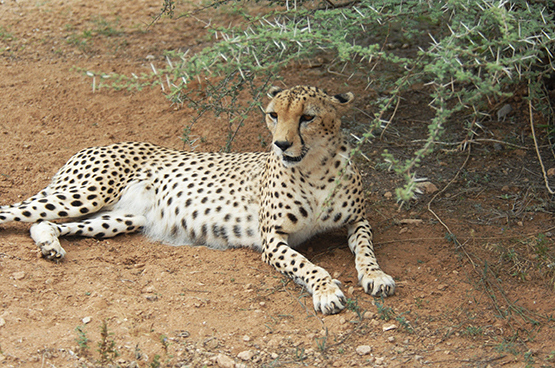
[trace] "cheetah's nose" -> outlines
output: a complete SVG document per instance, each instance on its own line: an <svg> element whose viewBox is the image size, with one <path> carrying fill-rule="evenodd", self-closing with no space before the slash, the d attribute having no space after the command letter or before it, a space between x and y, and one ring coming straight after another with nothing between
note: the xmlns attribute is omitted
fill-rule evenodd
<svg viewBox="0 0 555 368"><path fill-rule="evenodd" d="M284 152L290 147L293 146L291 145L293 144L288 141L275 141L274 144Z"/></svg>

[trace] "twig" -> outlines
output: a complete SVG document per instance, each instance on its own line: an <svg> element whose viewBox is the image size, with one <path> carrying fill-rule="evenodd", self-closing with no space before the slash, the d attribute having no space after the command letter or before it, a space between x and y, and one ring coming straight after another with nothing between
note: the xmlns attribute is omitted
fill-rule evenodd
<svg viewBox="0 0 555 368"><path fill-rule="evenodd" d="M452 143L448 142L434 142L434 144L453 146L459 146L463 144L464 143L472 143L489 142L498 143L520 149L526 150L530 149L528 147L522 146L507 142L495 139L481 138L477 138L479 139L474 139L468 140L461 142L456 142ZM418 143L425 142L428 140L421 139L417 139L419 140L413 140L409 142L411 143Z"/></svg>
<svg viewBox="0 0 555 368"><path fill-rule="evenodd" d="M391 116L386 125L382 131L380 135L380 140L382 140L385 132L395 116L399 106L400 104L401 98L398 94L397 98L398 100L392 115Z"/></svg>
<svg viewBox="0 0 555 368"><path fill-rule="evenodd" d="M454 182L461 172L466 165L469 160L471 151L471 146L469 145L467 156L465 160L455 175L444 188L435 194L429 202L427 206L428 210L447 231L450 235L454 235L449 228L441 219L431 208L432 202L442 193ZM455 236L453 236L453 240L457 246L457 248L462 250L465 254L475 269L476 265L470 256L466 251L462 245Z"/></svg>
<svg viewBox="0 0 555 368"><path fill-rule="evenodd" d="M541 167L546 188L551 195L555 194L555 191L554 191L550 188L548 180L547 175L539 149L535 132L533 120L533 113L532 109L531 98L528 102L529 108L529 115L530 125L534 142L535 150ZM530 96L531 91L529 85L528 86L528 95Z"/></svg>

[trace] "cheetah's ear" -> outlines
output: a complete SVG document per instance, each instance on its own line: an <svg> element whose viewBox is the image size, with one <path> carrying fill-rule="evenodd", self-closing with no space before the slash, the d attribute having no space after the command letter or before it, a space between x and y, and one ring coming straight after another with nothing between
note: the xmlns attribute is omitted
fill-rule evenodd
<svg viewBox="0 0 555 368"><path fill-rule="evenodd" d="M268 90L268 97L272 98L276 96L278 93L282 91L282 89L278 87L274 86Z"/></svg>
<svg viewBox="0 0 555 368"><path fill-rule="evenodd" d="M338 103L344 106L345 106L351 103L354 99L354 94L350 92L347 93L339 94L338 94L332 97L332 100L334 100L334 102Z"/></svg>

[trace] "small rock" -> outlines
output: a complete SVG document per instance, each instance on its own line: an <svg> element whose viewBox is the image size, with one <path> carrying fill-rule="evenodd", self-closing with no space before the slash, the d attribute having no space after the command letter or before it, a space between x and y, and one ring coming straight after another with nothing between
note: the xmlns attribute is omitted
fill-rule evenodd
<svg viewBox="0 0 555 368"><path fill-rule="evenodd" d="M348 289L348 293L349 295L353 295L354 293L355 288L352 286L351 285Z"/></svg>
<svg viewBox="0 0 555 368"><path fill-rule="evenodd" d="M385 359L384 357L376 357L375 362L378 365L380 365L384 363Z"/></svg>
<svg viewBox="0 0 555 368"><path fill-rule="evenodd" d="M555 176L555 168L551 168L547 170L547 175L550 176Z"/></svg>
<svg viewBox="0 0 555 368"><path fill-rule="evenodd" d="M342 325L346 323L346 319L342 316L341 318L340 316L339 323Z"/></svg>
<svg viewBox="0 0 555 368"><path fill-rule="evenodd" d="M149 301L153 301L151 302L158 300L158 296L153 294L148 294L143 296Z"/></svg>
<svg viewBox="0 0 555 368"><path fill-rule="evenodd" d="M243 351L239 353L238 353L237 357L242 360L245 361L250 361L254 355L254 354L252 351L248 350L244 351Z"/></svg>
<svg viewBox="0 0 555 368"><path fill-rule="evenodd" d="M366 355L370 353L371 351L371 346L367 345L361 345L356 348L356 353L360 355Z"/></svg>
<svg viewBox="0 0 555 368"><path fill-rule="evenodd" d="M430 194L434 193L438 191L438 189L436 185L430 182L420 182L422 183L418 183L417 187L421 189L423 189L426 194Z"/></svg>
<svg viewBox="0 0 555 368"><path fill-rule="evenodd" d="M364 314L364 319L373 319L376 315L376 313L371 311L366 311Z"/></svg>
<svg viewBox="0 0 555 368"><path fill-rule="evenodd" d="M6 323L4 319L0 317L0 327L6 326L5 325Z"/></svg>
<svg viewBox="0 0 555 368"><path fill-rule="evenodd" d="M214 338L209 338L204 341L204 347L209 350L218 348L219 344L219 342L217 338L213 337Z"/></svg>
<svg viewBox="0 0 555 368"><path fill-rule="evenodd" d="M388 337L388 342L393 343L395 342L395 337L393 336Z"/></svg>
<svg viewBox="0 0 555 368"><path fill-rule="evenodd" d="M400 224L407 225L418 225L422 223L424 221L421 219L414 219L409 218L405 219L401 219L399 222Z"/></svg>
<svg viewBox="0 0 555 368"><path fill-rule="evenodd" d="M19 272L14 272L12 275L12 277L16 280L20 280L24 278L25 278L25 272L23 271L17 271Z"/></svg>
<svg viewBox="0 0 555 368"><path fill-rule="evenodd" d="M394 324L384 324L382 327L382 328L384 332L387 331L393 330L397 329L397 326Z"/></svg>
<svg viewBox="0 0 555 368"><path fill-rule="evenodd" d="M447 284L446 284L441 284L437 286L437 289L440 290L444 290L449 287L448 286Z"/></svg>
<svg viewBox="0 0 555 368"><path fill-rule="evenodd" d="M83 324L87 324L91 322L92 318L88 316L86 318L85 316L82 320Z"/></svg>
<svg viewBox="0 0 555 368"><path fill-rule="evenodd" d="M150 60L154 60L156 57L153 55L150 54L146 56L145 59Z"/></svg>
<svg viewBox="0 0 555 368"><path fill-rule="evenodd" d="M175 331L176 337L181 338L188 338L190 335L191 334L187 331L183 330Z"/></svg>
<svg viewBox="0 0 555 368"><path fill-rule="evenodd" d="M392 194L390 191L386 191L388 192L385 192L383 196L387 199L391 199L393 195Z"/></svg>
<svg viewBox="0 0 555 368"><path fill-rule="evenodd" d="M275 360L276 359L280 356L276 353L272 353L271 352L270 357Z"/></svg>
<svg viewBox="0 0 555 368"><path fill-rule="evenodd" d="M216 361L217 365L222 368L235 368L235 361L229 357L223 354L218 354L215 361Z"/></svg>
<svg viewBox="0 0 555 368"><path fill-rule="evenodd" d="M504 120L507 115L512 111L512 106L509 104L505 104L504 106L499 109L497 113L498 121Z"/></svg>
<svg viewBox="0 0 555 368"><path fill-rule="evenodd" d="M244 335L246 336L243 336L242 340L245 342L249 342L251 340L249 336L248 335Z"/></svg>
<svg viewBox="0 0 555 368"><path fill-rule="evenodd" d="M144 293L155 293L156 291L155 287L153 285L149 285L149 286L144 287L142 291Z"/></svg>

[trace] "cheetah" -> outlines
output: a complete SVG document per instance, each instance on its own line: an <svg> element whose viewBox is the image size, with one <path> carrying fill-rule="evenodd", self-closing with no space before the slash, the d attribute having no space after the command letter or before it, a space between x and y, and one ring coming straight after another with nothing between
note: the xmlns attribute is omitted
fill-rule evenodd
<svg viewBox="0 0 555 368"><path fill-rule="evenodd" d="M360 283L367 294L387 296L395 293L394 279L380 269L373 251L371 228L366 217L361 177L349 159L350 146L340 130L341 121L337 111L349 105L355 97L352 93L330 95L315 87L297 86L289 89L271 88L268 93L271 99L265 111L265 119L273 138L271 152L247 153L204 153L173 150L148 143L128 142L84 149L76 154L57 172L48 186L37 194L19 203L0 207L0 225L12 221L33 222L29 232L45 258L61 260L67 252L61 247L58 237L67 235L107 238L126 233L141 232L153 240L173 245L203 245L217 249L248 247L260 251L264 261L308 290L313 296L314 309L325 314L336 314L346 307L346 299L340 288L340 282L292 248L318 233L342 227L347 227L349 247L353 253ZM50 222L57 219L73 219L66 222Z"/></svg>

